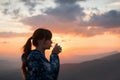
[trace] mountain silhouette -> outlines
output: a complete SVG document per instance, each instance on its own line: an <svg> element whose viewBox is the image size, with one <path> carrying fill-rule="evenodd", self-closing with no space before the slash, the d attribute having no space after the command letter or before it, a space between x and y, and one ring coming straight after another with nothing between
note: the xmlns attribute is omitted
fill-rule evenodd
<svg viewBox="0 0 120 80"><path fill-rule="evenodd" d="M18 64L5 60L0 60L0 80L22 80L21 72L19 67L16 67L17 64L18 66Z"/></svg>
<svg viewBox="0 0 120 80"><path fill-rule="evenodd" d="M120 53L117 53L106 57L102 57L104 58L94 60L76 64L65 64L61 66L60 74L59 76L59 80L120 80Z"/></svg>
<svg viewBox="0 0 120 80"><path fill-rule="evenodd" d="M120 80L120 54L119 52L115 52L117 53L108 56L93 60L84 62L83 63L79 63L65 64L61 64L59 77L58 80ZM5 60L0 60L0 80L23 80L22 77L20 69L20 67L14 67L13 64L6 60L4 61ZM14 65L16 65L15 63Z"/></svg>

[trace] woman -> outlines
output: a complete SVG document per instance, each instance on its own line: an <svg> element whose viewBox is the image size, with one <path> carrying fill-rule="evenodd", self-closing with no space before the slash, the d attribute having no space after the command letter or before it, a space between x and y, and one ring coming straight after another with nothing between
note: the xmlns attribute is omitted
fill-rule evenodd
<svg viewBox="0 0 120 80"><path fill-rule="evenodd" d="M25 80L57 80L58 75L59 71L59 68L60 64L58 55L61 51L62 50L61 47L56 44L52 51L51 55L50 56L50 61L47 60L45 56L45 51L46 49L50 49L52 43L51 38L52 38L52 34L51 31L47 30L49 29L44 29L40 28L38 29L33 33L32 37L30 37L24 46L23 49L24 52L22 56L22 70ZM35 47L35 49L33 50L31 50L32 43Z"/></svg>

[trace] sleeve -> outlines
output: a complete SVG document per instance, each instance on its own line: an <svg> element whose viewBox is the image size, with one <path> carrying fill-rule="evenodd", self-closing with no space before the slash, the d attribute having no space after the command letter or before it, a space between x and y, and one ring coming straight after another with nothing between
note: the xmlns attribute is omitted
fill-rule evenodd
<svg viewBox="0 0 120 80"><path fill-rule="evenodd" d="M56 54L51 54L50 59L51 66L53 70L53 73L55 80L57 80L58 75L60 66L59 56Z"/></svg>

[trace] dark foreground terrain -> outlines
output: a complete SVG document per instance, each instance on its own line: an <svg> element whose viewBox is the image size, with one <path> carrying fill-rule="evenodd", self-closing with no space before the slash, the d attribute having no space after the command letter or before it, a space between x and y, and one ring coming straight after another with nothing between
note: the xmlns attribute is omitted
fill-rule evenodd
<svg viewBox="0 0 120 80"><path fill-rule="evenodd" d="M81 63L69 64L62 64L60 69L59 80L120 80L120 53L118 53L105 57L98 59L93 60ZM14 67L12 63L9 62L4 60L0 60L0 80L22 80L22 78L20 68L16 67Z"/></svg>

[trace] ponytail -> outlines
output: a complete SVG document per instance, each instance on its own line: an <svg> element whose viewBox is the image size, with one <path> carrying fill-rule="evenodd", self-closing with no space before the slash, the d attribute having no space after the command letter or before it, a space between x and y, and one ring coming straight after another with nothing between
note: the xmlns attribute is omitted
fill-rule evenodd
<svg viewBox="0 0 120 80"><path fill-rule="evenodd" d="M32 37L30 37L26 43L23 48L24 53L28 55L31 50L31 41Z"/></svg>
<svg viewBox="0 0 120 80"><path fill-rule="evenodd" d="M27 58L31 50L31 45L32 47L31 41L32 37L30 37L27 41L25 45L24 44L23 48L22 61L22 65L21 69L22 67L23 76L26 77L26 71L27 73L26 64Z"/></svg>

